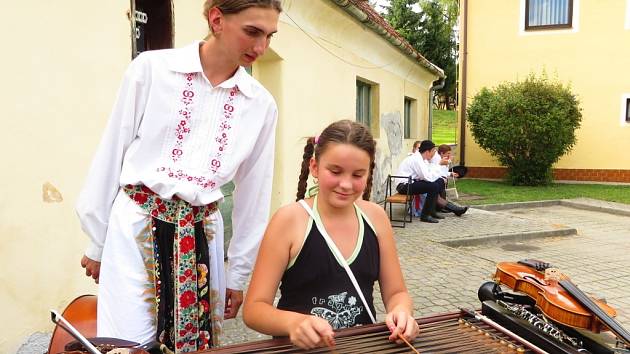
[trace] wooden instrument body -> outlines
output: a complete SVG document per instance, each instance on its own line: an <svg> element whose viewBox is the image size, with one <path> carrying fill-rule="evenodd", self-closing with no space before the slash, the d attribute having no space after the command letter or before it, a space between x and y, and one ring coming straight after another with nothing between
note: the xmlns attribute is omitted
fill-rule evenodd
<svg viewBox="0 0 630 354"><path fill-rule="evenodd" d="M499 262L497 266L496 272L494 277L496 281L507 286L515 291L522 292L534 299L538 308L548 317L560 323L571 327L587 329L596 333L606 328L602 322L587 309L574 299L569 293L556 283L547 281L543 274L530 267L521 264L510 262ZM616 316L616 312L613 308L598 300L592 300L611 317Z"/></svg>
<svg viewBox="0 0 630 354"><path fill-rule="evenodd" d="M83 295L73 300L66 308L61 315L76 328L80 333L86 337L96 337L96 331L97 295ZM64 351L65 345L75 340L69 333L59 326L55 326L49 346L48 351L49 354L56 354Z"/></svg>
<svg viewBox="0 0 630 354"><path fill-rule="evenodd" d="M63 311L62 316L80 333L101 351L116 348L128 348L130 354L149 354L142 348L138 347L138 343L112 338L104 338L96 337L97 329L97 296L93 295L82 295L73 300ZM81 344L76 341L74 337L65 330L60 325L56 325L48 348L48 354L56 354L66 352L66 347L69 346L69 352L76 353L80 353L84 352Z"/></svg>
<svg viewBox="0 0 630 354"><path fill-rule="evenodd" d="M420 327L420 334L411 344L421 353L433 353L437 354L452 353L533 353L519 342L500 332L488 333L492 331L489 327L478 321L472 326L467 325L462 319L474 321L467 313L461 311L415 319ZM413 353L411 349L404 344L398 344L388 341L389 331L384 323L379 323L342 329L335 331L335 337L336 345L333 352L330 348L324 347L307 350L302 350L293 346L288 338L279 338L246 343L238 344L196 352L194 354L225 354L238 353L242 354L265 353L361 353Z"/></svg>

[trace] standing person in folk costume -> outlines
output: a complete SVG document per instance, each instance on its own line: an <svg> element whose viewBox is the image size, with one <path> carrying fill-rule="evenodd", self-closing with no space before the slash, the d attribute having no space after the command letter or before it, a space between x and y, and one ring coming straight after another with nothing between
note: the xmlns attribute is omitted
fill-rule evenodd
<svg viewBox="0 0 630 354"><path fill-rule="evenodd" d="M277 107L270 93L248 74L242 66L248 66L264 53L277 26L281 6L279 0L207 0L203 8L211 33L206 41L198 41L184 48L141 53L130 65L125 74L113 111L78 201L77 210L83 228L92 241L81 262L87 273L99 283L97 336L115 337L144 343L156 340L179 352L188 352L217 346L223 318L235 318L243 299L243 290L254 263L258 247L268 219L273 174L274 146ZM220 187L233 179L234 184L233 235L228 251L229 267L224 273L223 222L216 205L222 198Z"/></svg>
<svg viewBox="0 0 630 354"><path fill-rule="evenodd" d="M243 309L244 322L253 329L269 335L289 337L293 344L303 348L311 348L323 345L334 336L333 330L376 322L373 295L374 282L378 280L382 297L387 313L385 321L391 332L389 339L393 341L411 340L418 335L418 325L413 318L413 305L405 284L398 259L392 228L382 206L369 202L376 144L367 127L354 121L343 120L330 124L319 136L309 138L305 147L298 186L297 201L278 210L272 218L265 233ZM304 199L309 172L319 187L315 197ZM279 287L281 295L276 308L272 303Z"/></svg>

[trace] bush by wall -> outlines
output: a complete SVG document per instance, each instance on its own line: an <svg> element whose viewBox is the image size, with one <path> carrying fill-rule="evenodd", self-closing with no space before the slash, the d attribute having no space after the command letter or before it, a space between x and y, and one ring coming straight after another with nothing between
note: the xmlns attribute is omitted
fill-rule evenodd
<svg viewBox="0 0 630 354"><path fill-rule="evenodd" d="M576 144L575 130L580 126L582 116L578 100L568 87L556 81L549 80L544 73L540 78L532 74L523 81L503 83L494 88L483 88L473 99L467 110L467 118L474 138L478 145L497 158L501 164L508 168L508 180L514 185L537 185L546 184L552 181L552 166Z"/></svg>

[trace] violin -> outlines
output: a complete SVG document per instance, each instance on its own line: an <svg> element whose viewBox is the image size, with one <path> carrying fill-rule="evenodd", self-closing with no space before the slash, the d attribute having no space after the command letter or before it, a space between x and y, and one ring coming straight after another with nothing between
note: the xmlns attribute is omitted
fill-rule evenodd
<svg viewBox="0 0 630 354"><path fill-rule="evenodd" d="M138 343L114 338L96 337L97 311L97 296L93 295L83 295L74 299L64 310L61 316L67 322L78 332L84 337L89 337L88 340L98 351L105 353L118 348L128 348L130 354L148 354L151 352L161 352L156 343L152 343L142 346ZM48 354L68 353L88 353L83 345L62 326L58 323L55 327L52 336L48 349Z"/></svg>
<svg viewBox="0 0 630 354"><path fill-rule="evenodd" d="M97 297L94 295L83 295L74 299L62 312L62 316L76 328L80 332L87 337L96 337L96 331ZM75 340L72 336L60 326L56 325L53 331L52 337L48 349L48 354L56 354L65 351L65 345Z"/></svg>
<svg viewBox="0 0 630 354"><path fill-rule="evenodd" d="M612 318L616 316L616 310L600 300L593 299L582 292L568 277L546 263L534 260L525 260L517 263L511 262L498 262L494 278L497 283L505 285L515 291L524 293L534 300L536 306L543 314L559 323L575 328L587 329L595 333L608 329L610 330L628 345L630 345L630 333Z"/></svg>

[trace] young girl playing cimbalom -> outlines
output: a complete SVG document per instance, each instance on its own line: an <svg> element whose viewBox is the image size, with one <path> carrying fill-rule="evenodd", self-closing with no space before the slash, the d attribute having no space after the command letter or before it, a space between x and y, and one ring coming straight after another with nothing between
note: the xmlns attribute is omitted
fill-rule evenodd
<svg viewBox="0 0 630 354"><path fill-rule="evenodd" d="M390 341L400 341L400 335L409 341L418 335L418 326L412 316L413 306L402 276L390 223L382 208L369 201L376 144L368 129L361 124L346 119L329 125L319 136L309 139L305 146L296 202L279 209L272 218L265 232L244 304L244 321L251 329L273 336L289 336L293 344L303 348L311 348L331 343L335 330L374 322L373 285L378 279L387 314L385 321L391 332ZM309 170L320 189L314 198L304 199ZM272 304L279 286L282 294L276 309ZM344 258L352 272L346 272L343 266ZM342 257L335 256L335 245ZM350 279L350 273L354 275L357 285ZM325 239L324 234L328 234L331 245Z"/></svg>

